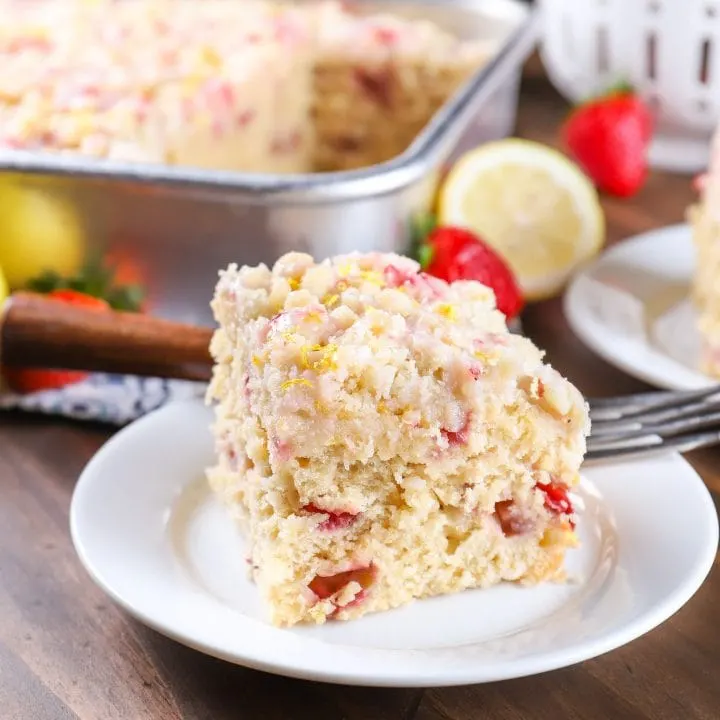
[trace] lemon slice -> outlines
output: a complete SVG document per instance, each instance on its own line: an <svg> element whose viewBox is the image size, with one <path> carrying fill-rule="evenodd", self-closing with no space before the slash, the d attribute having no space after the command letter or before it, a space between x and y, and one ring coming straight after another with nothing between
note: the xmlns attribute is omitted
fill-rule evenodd
<svg viewBox="0 0 720 720"><path fill-rule="evenodd" d="M483 145L463 155L449 173L440 191L438 206L438 218L441 225L457 225L471 229L498 252L510 265L527 300L544 299L557 293L576 269L597 254L603 245L605 230L604 216L595 187L578 167L559 152L539 143L512 138Z"/></svg>

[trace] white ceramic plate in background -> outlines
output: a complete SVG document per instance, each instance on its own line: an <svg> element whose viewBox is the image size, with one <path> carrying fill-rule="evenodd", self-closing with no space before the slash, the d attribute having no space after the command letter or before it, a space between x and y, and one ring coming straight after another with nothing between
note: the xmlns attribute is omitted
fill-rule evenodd
<svg viewBox="0 0 720 720"><path fill-rule="evenodd" d="M585 509L579 530L583 548L569 552L568 568L575 582L526 588L509 585L417 602L404 608L347 622L280 630L267 624L254 586L246 578L243 540L204 484L202 469L212 461L209 411L199 402L176 402L141 419L112 438L89 463L76 486L71 507L71 532L78 554L93 579L121 606L147 625L188 646L238 664L295 677L350 684L393 686L435 686L485 682L537 673L573 664L617 647L654 628L680 608L700 586L712 565L718 542L717 516L707 489L689 465L677 455L589 468L579 494ZM682 516L678 515L677 499L682 497Z"/></svg>
<svg viewBox="0 0 720 720"><path fill-rule="evenodd" d="M700 339L696 326L696 314L689 297L694 261L694 252L689 227L683 224L671 226L632 237L605 252L573 280L564 296L564 311L571 328L584 343L605 360L637 378L660 387L670 389L694 389L710 386L717 382L699 370Z"/></svg>

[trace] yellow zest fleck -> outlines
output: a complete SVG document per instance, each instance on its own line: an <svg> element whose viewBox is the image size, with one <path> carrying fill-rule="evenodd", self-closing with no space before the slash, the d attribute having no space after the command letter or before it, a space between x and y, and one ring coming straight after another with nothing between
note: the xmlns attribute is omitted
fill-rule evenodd
<svg viewBox="0 0 720 720"><path fill-rule="evenodd" d="M326 414L327 410L326 406L320 401L316 400L314 404L315 409L318 414Z"/></svg>
<svg viewBox="0 0 720 720"><path fill-rule="evenodd" d="M181 87L182 94L187 97L195 95L200 86L202 81L200 77L194 77L190 76L192 77L187 77L182 80Z"/></svg>
<svg viewBox="0 0 720 720"><path fill-rule="evenodd" d="M257 367L261 367L262 366L264 361L263 358L258 355L253 355L252 359L252 363Z"/></svg>
<svg viewBox="0 0 720 720"><path fill-rule="evenodd" d="M259 456L261 460L266 461L269 459L269 455L268 450L266 445L263 445L259 453Z"/></svg>
<svg viewBox="0 0 720 720"><path fill-rule="evenodd" d="M333 308L340 298L336 293L331 295L326 295L322 301L325 306L329 308Z"/></svg>
<svg viewBox="0 0 720 720"><path fill-rule="evenodd" d="M347 420L351 419L352 415L346 410L342 409L338 411L337 415L338 419L343 420Z"/></svg>
<svg viewBox="0 0 720 720"><path fill-rule="evenodd" d="M281 384L281 390L285 391L289 389L294 386L298 386L302 385L312 387L310 381L304 378L295 378L286 381Z"/></svg>
<svg viewBox="0 0 720 720"><path fill-rule="evenodd" d="M457 314L456 308L452 304L446 303L441 303L436 306L436 312L454 322L456 320Z"/></svg>
<svg viewBox="0 0 720 720"><path fill-rule="evenodd" d="M320 345L304 346L301 349L301 355L302 363L305 368L314 370L319 373L329 370L335 369L334 355L337 350L337 345L333 344L324 346ZM321 352L321 357L314 361L310 361L309 354L312 352Z"/></svg>
<svg viewBox="0 0 720 720"><path fill-rule="evenodd" d="M215 50L215 49L209 46L204 46L201 50L201 57L204 62L216 68L220 67L221 63L221 59L219 55Z"/></svg>
<svg viewBox="0 0 720 720"><path fill-rule="evenodd" d="M281 334L283 340L288 343L294 343L299 341L303 338L299 334L291 331L286 331Z"/></svg>
<svg viewBox="0 0 720 720"><path fill-rule="evenodd" d="M360 277L369 283L381 286L385 284L383 277L379 272L375 271L363 271L360 273Z"/></svg>
<svg viewBox="0 0 720 720"><path fill-rule="evenodd" d="M312 310L308 312L303 319L309 322L322 322L322 315L317 311Z"/></svg>
<svg viewBox="0 0 720 720"><path fill-rule="evenodd" d="M347 276L353 272L354 266L350 263L346 263L337 267L337 271L339 275L343 276Z"/></svg>
<svg viewBox="0 0 720 720"><path fill-rule="evenodd" d="M377 404L377 409L379 413L383 413L387 412L387 406L385 402L381 400Z"/></svg>
<svg viewBox="0 0 720 720"><path fill-rule="evenodd" d="M293 290L294 291L298 289L300 285L300 279L294 277L291 277L287 278L288 283L292 291Z"/></svg>
<svg viewBox="0 0 720 720"><path fill-rule="evenodd" d="M474 353L474 357L479 360L489 365L496 365L499 360L499 355L495 352L486 351L482 350L476 350Z"/></svg>

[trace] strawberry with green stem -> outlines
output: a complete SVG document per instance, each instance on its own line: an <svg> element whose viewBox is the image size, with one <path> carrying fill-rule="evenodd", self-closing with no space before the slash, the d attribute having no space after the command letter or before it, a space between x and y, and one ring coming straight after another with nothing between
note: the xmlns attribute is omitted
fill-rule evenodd
<svg viewBox="0 0 720 720"><path fill-rule="evenodd" d="M143 310L144 290L138 283L119 284L116 279L121 271L134 280L138 277L134 274L128 275L126 266L93 258L75 275L64 277L55 272L47 271L28 282L25 289L45 296L56 301L96 311L105 312L112 310L128 312L139 312ZM88 377L88 373L58 369L26 368L3 368L3 374L11 390L24 394L60 388L80 382Z"/></svg>
<svg viewBox="0 0 720 720"><path fill-rule="evenodd" d="M491 288L495 294L497 308L504 313L509 322L519 315L524 306L524 301L514 276L508 265L491 247L475 234L464 228L449 226L438 226L433 215L426 215L417 219L413 228L412 253L419 261L423 270L429 274L449 282L460 280L474 280Z"/></svg>
<svg viewBox="0 0 720 720"><path fill-rule="evenodd" d="M631 197L644 185L648 172L647 153L653 131L653 117L648 107L629 84L622 83L615 86L605 93L581 104L574 109L564 123L561 130L563 142L572 157L582 168L600 190L617 197Z"/></svg>

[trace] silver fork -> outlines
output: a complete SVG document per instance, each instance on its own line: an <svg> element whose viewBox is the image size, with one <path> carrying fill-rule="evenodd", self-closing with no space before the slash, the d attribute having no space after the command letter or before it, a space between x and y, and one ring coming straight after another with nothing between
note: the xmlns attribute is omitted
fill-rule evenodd
<svg viewBox="0 0 720 720"><path fill-rule="evenodd" d="M614 397L589 400L592 428L588 443L587 462L626 457L632 457L670 451L684 453L695 449L720 443L720 385L691 391L658 391Z"/></svg>

